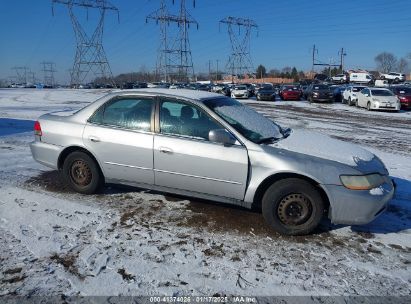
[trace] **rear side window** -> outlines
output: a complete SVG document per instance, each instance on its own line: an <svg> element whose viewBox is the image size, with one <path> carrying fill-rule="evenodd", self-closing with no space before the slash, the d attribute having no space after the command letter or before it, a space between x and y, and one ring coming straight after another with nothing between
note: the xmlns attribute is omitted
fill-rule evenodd
<svg viewBox="0 0 411 304"><path fill-rule="evenodd" d="M124 99L120 99L108 102L97 110L89 120L89 122L94 123L142 131L150 131L151 127L151 121L152 101L148 99L132 98L128 98Z"/></svg>

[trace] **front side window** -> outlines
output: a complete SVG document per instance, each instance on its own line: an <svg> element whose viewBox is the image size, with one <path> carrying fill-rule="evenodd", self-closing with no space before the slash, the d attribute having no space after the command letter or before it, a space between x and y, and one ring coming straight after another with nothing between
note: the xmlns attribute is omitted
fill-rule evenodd
<svg viewBox="0 0 411 304"><path fill-rule="evenodd" d="M110 101L104 105L90 118L89 122L112 126L141 131L150 131L151 121L152 101L148 99L134 98L126 98Z"/></svg>
<svg viewBox="0 0 411 304"><path fill-rule="evenodd" d="M222 129L223 127L216 122L203 111L195 106L176 101L162 101L160 109L160 131L162 134L183 136L193 138L205 140L209 140L209 131L217 129Z"/></svg>

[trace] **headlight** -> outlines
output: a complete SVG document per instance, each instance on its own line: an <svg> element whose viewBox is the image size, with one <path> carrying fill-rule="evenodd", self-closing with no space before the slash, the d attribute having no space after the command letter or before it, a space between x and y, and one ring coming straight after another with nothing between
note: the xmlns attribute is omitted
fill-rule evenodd
<svg viewBox="0 0 411 304"><path fill-rule="evenodd" d="M354 176L346 175L342 175L341 174L340 179L343 185L347 188L353 190L369 190L377 187L381 185L385 182L385 177L379 174L371 174L369 175Z"/></svg>
<svg viewBox="0 0 411 304"><path fill-rule="evenodd" d="M313 96L318 96L318 93L317 92L313 92Z"/></svg>
<svg viewBox="0 0 411 304"><path fill-rule="evenodd" d="M374 98L371 99L374 101L378 101L380 99Z"/></svg>

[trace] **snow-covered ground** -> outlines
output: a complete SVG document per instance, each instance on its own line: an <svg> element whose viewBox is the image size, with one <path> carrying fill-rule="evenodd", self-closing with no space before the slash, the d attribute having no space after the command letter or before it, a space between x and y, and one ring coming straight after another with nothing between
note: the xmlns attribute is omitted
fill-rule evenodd
<svg viewBox="0 0 411 304"><path fill-rule="evenodd" d="M250 100L244 102L281 124L294 128L313 129L340 139L361 144L383 160L398 185L397 193L388 210L372 223L362 226L333 226L326 219L313 235L301 237L283 237L271 231L264 223L260 213L230 206L118 186L107 186L104 194L84 196L71 192L60 180L57 173L38 164L32 159L28 145L32 138L32 121L45 112L79 109L107 92L102 90L46 90L10 89L0 91L0 295L158 295L253 295L257 296L278 295L411 295L411 119L411 112L392 113L370 112L338 104L327 105L302 102L258 102Z"/></svg>

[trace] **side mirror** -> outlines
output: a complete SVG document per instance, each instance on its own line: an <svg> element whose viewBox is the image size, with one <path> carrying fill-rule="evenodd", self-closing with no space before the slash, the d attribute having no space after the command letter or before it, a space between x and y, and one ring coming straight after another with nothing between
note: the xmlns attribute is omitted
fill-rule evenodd
<svg viewBox="0 0 411 304"><path fill-rule="evenodd" d="M209 133L209 141L214 142L220 143L226 145L231 145L235 144L236 140L233 135L228 132L227 130L223 129L217 129L213 130L210 130Z"/></svg>

